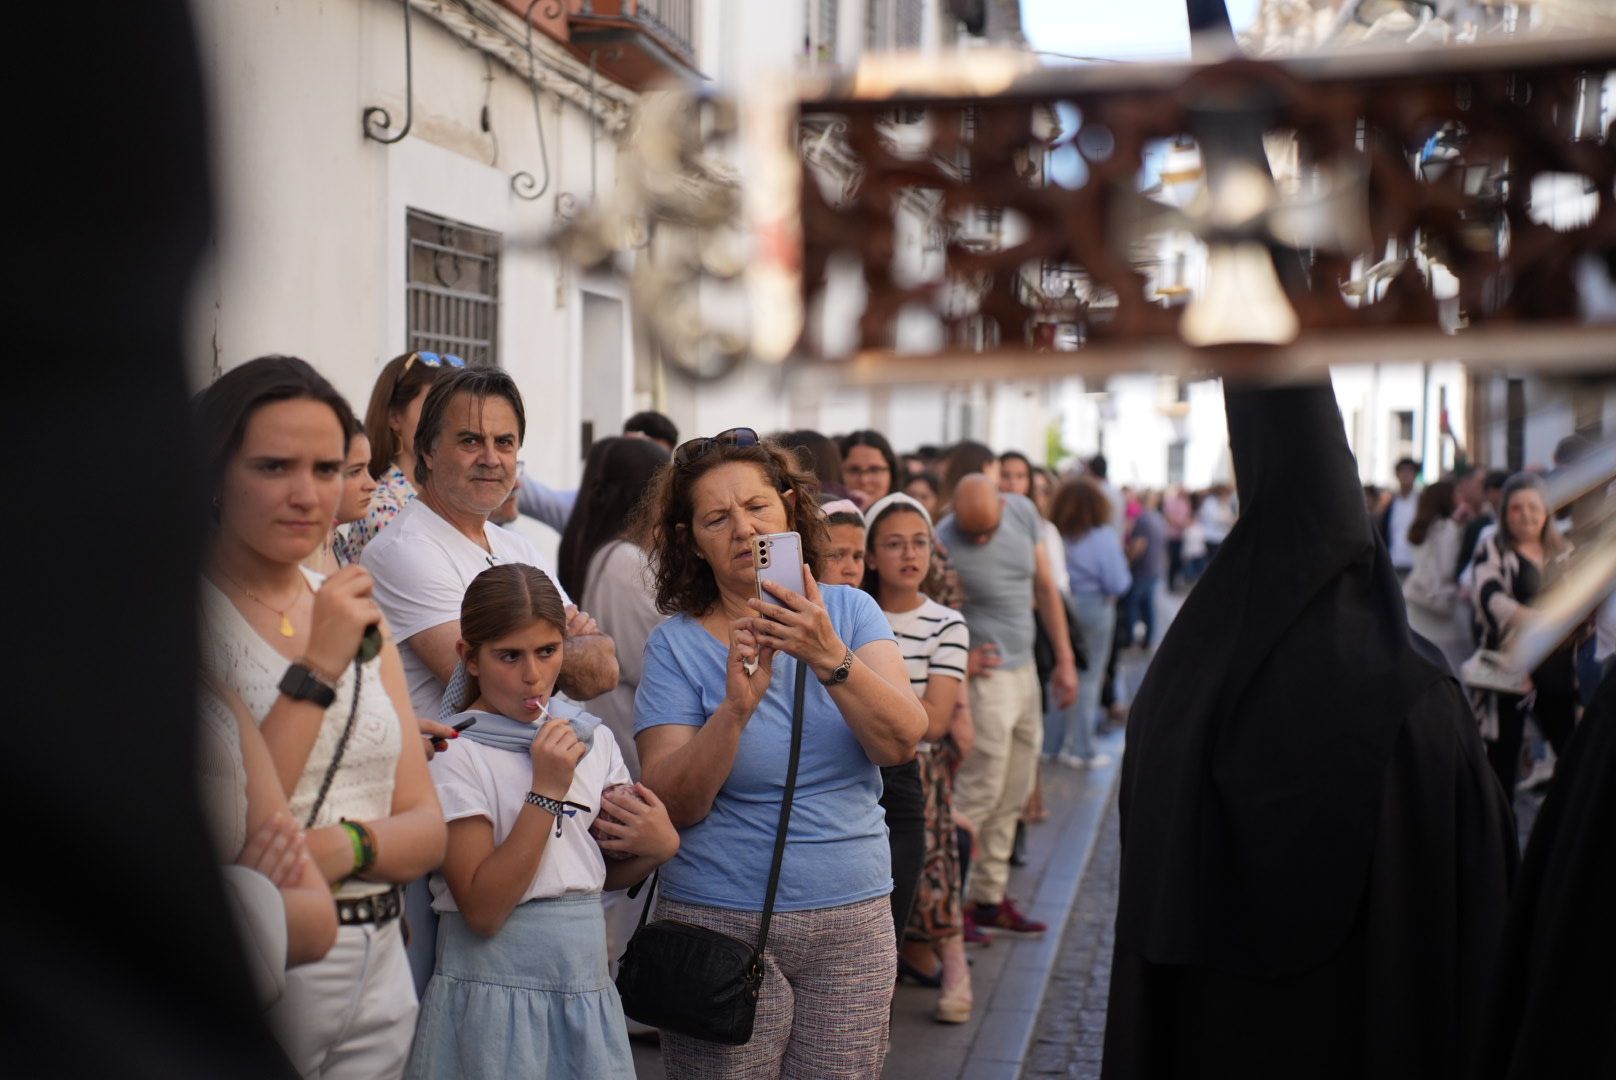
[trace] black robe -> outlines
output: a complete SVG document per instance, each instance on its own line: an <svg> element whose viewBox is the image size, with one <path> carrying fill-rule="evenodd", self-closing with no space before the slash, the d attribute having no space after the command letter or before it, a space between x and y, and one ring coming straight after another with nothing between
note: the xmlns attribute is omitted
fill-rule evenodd
<svg viewBox="0 0 1616 1080"><path fill-rule="evenodd" d="M49 46L66 29L61 8L16 9L11 77L19 86L52 87L31 107L17 111L15 141L50 166L14 170L24 189L12 221L17 250L31 255L9 298L7 390L0 397L0 426L14 450L6 484L9 522L0 550L7 569L4 652L15 664L0 765L0 812L7 823L5 886L0 892L0 1001L5 1002L0 1071L10 1077L248 1080L296 1075L273 1039L250 984L200 807L196 779L196 611L205 504L190 436L183 344L191 282L209 245L211 211L203 78L188 2L100 5L71 26L71 51Z"/></svg>
<svg viewBox="0 0 1616 1080"><path fill-rule="evenodd" d="M1607 676L1558 762L1554 780L1532 831L1510 907L1502 952L1487 1015L1485 1046L1478 1075L1486 1080L1523 1080L1616 1077L1616 676Z"/></svg>
<svg viewBox="0 0 1616 1080"><path fill-rule="evenodd" d="M1242 516L1164 638L1131 712L1120 796L1122 868L1104 1064L1107 1078L1190 1076L1458 1077L1475 1054L1485 989L1499 941L1516 854L1511 813L1490 769L1465 696L1440 658L1410 633L1394 572L1370 525L1332 391L1328 384L1272 389L1226 388L1225 399Z"/></svg>

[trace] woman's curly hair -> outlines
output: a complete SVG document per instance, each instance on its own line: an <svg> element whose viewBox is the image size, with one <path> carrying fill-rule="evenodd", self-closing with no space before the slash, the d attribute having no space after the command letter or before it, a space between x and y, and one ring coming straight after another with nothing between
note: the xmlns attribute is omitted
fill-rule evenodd
<svg viewBox="0 0 1616 1080"><path fill-rule="evenodd" d="M700 558L691 530L695 510L692 494L695 483L714 467L734 463L748 463L760 469L784 500L788 526L801 536L803 559L808 566L816 566L828 544L828 534L818 507L817 483L792 451L766 440L754 446L714 445L705 454L683 465L671 462L658 470L629 534L646 553L653 573L656 607L664 615L685 614L696 617L712 609L720 597L711 565ZM795 492L794 499L784 499L787 492Z"/></svg>

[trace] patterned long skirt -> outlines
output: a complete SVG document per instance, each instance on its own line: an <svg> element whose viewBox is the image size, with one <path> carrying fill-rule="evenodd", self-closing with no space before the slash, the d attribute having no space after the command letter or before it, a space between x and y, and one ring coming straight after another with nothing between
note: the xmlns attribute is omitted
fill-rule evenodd
<svg viewBox="0 0 1616 1080"><path fill-rule="evenodd" d="M913 941L934 943L962 933L962 886L958 845L952 805L953 778L958 762L958 753L952 741L946 738L921 750L917 755L925 797L925 860L906 937Z"/></svg>

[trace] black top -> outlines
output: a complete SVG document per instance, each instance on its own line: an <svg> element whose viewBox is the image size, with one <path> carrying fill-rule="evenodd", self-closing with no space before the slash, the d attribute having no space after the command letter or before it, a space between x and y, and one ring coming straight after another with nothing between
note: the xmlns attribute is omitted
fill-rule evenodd
<svg viewBox="0 0 1616 1080"><path fill-rule="evenodd" d="M1117 945L1157 964L1193 964L1248 976L1279 976L1308 970L1333 954L1354 928L1374 850L1387 766L1406 717L1447 673L1413 648L1397 579L1366 514L1357 473L1331 388L1326 384L1256 390L1225 385L1225 402L1242 516L1187 600L1159 648L1131 711L1120 798L1123 846Z"/></svg>
<svg viewBox="0 0 1616 1080"><path fill-rule="evenodd" d="M1616 1076L1616 965L1616 785L1616 675L1606 674L1556 767L1554 781L1537 817L1509 908L1508 921L1484 1033L1480 1077L1525 1080L1535 1077Z"/></svg>

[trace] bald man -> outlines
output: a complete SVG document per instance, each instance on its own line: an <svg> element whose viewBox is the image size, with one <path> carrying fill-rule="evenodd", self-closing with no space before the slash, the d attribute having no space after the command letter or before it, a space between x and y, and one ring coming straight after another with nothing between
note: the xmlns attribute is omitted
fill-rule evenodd
<svg viewBox="0 0 1616 1080"><path fill-rule="evenodd" d="M956 776L954 803L957 812L977 826L977 842L967 894L966 914L984 929L1027 934L1042 934L1046 925L1026 917L1006 894L1016 820L1034 784L1042 733L1042 692L1033 660L1034 610L1041 616L1058 655L1051 686L1056 705L1065 709L1076 697L1078 676L1068 634L1066 611L1041 544L1042 522L1035 505L1023 495L1001 493L986 476L975 472L957 484L951 513L936 529L966 592L962 611L974 646L993 644L997 649L1001 666L970 680L970 699L977 741Z"/></svg>

